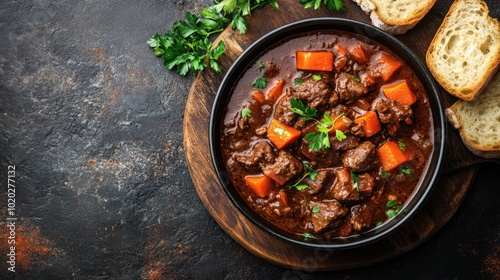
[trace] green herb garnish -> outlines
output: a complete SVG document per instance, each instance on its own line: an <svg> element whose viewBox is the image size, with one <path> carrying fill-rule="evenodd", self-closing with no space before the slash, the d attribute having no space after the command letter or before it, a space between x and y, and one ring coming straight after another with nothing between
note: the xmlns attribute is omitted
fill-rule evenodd
<svg viewBox="0 0 500 280"><path fill-rule="evenodd" d="M321 80L321 76L316 74L312 76L312 77L314 81L317 81Z"/></svg>
<svg viewBox="0 0 500 280"><path fill-rule="evenodd" d="M301 78L295 78L294 81L294 87L296 87L302 83L303 83L304 80Z"/></svg>
<svg viewBox="0 0 500 280"><path fill-rule="evenodd" d="M386 179L388 177L389 173L386 171L382 171L381 173L381 177L382 179Z"/></svg>
<svg viewBox="0 0 500 280"><path fill-rule="evenodd" d="M335 121L344 115L342 114L334 119L331 118L329 114L326 111L317 126L318 131L309 133L304 136L304 140L309 141L309 148L314 151L323 150L329 148L331 145L329 137L329 132L335 128L335 132L337 140L342 141L347 137L342 131L336 129L334 125Z"/></svg>
<svg viewBox="0 0 500 280"><path fill-rule="evenodd" d="M302 184L302 182L307 176L310 180L315 181L318 174L318 172L310 167L306 162L303 162L304 169L307 171L299 180L292 185L289 186L289 189L295 188L300 191L301 191L309 187L307 184Z"/></svg>
<svg viewBox="0 0 500 280"><path fill-rule="evenodd" d="M243 118L247 118L251 116L252 112L249 108L243 108L241 111L241 117Z"/></svg>
<svg viewBox="0 0 500 280"><path fill-rule="evenodd" d="M257 79L251 84L256 88L262 89L265 88L267 85L267 79L266 77L262 77Z"/></svg>
<svg viewBox="0 0 500 280"><path fill-rule="evenodd" d="M302 0L298 1L307 9L312 7L317 10L321 5L322 3L326 5L328 9L332 10L333 11L343 11L345 8L344 4L342 0Z"/></svg>
<svg viewBox="0 0 500 280"><path fill-rule="evenodd" d="M313 205L312 208L312 213L319 213L320 211L319 207L317 205Z"/></svg>
<svg viewBox="0 0 500 280"><path fill-rule="evenodd" d="M396 200L389 200L386 204L386 208L387 206L388 210L386 210L386 217L390 219L396 216L403 208L403 206L398 204Z"/></svg>
<svg viewBox="0 0 500 280"><path fill-rule="evenodd" d="M311 108L310 106L305 107L305 106L301 100L298 100L294 97L292 97L290 101L291 106L290 110L295 113L296 113L302 117L304 121L307 121L315 118L317 113L317 111L315 108Z"/></svg>
<svg viewBox="0 0 500 280"><path fill-rule="evenodd" d="M354 80L358 83L362 82L361 81L361 79L357 76L353 76Z"/></svg>
<svg viewBox="0 0 500 280"><path fill-rule="evenodd" d="M265 68L264 62L263 64L261 61L256 61L255 63L258 67L260 73L264 72Z"/></svg>
<svg viewBox="0 0 500 280"><path fill-rule="evenodd" d="M359 188L358 183L359 179L359 175L354 173L355 172L351 171L350 174L353 181L353 189L356 189L359 193Z"/></svg>
<svg viewBox="0 0 500 280"><path fill-rule="evenodd" d="M317 171L312 168L305 162L303 162L303 165L306 171L308 171L308 175L307 175L311 181L315 181L318 174L318 171Z"/></svg>
<svg viewBox="0 0 500 280"><path fill-rule="evenodd" d="M386 203L386 207L389 208L390 208L397 205L397 201L395 200L390 200Z"/></svg>
<svg viewBox="0 0 500 280"><path fill-rule="evenodd" d="M400 149L404 152L406 151L406 144L404 142L400 141L398 141L398 145Z"/></svg>
<svg viewBox="0 0 500 280"><path fill-rule="evenodd" d="M185 75L189 72L203 71L208 66L217 72L221 71L220 67L217 62L218 58L225 52L225 45L222 40L215 46L210 36L221 32L230 24L233 30L237 30L243 35L249 26L243 17L250 15L252 10L263 7L269 4L277 9L278 7L276 0L249 0L245 1L237 0L221 0L210 6L205 8L197 15L187 12L184 20L177 21L172 26L164 35L156 34L151 37L147 42L148 46L153 49L154 56L162 57L165 67L171 70L176 68L178 74Z"/></svg>
<svg viewBox="0 0 500 280"><path fill-rule="evenodd" d="M311 233L307 232L306 232L301 235L305 238L312 238L313 236Z"/></svg>
<svg viewBox="0 0 500 280"><path fill-rule="evenodd" d="M400 173L407 175L410 175L412 171L411 170L410 168L404 166L400 166L399 169Z"/></svg>

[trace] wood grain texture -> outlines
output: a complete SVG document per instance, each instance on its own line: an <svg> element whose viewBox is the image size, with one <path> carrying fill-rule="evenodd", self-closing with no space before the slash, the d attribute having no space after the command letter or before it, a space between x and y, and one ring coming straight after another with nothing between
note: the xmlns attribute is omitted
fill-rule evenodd
<svg viewBox="0 0 500 280"><path fill-rule="evenodd" d="M440 178L433 192L421 210L399 230L387 238L360 248L335 251L307 249L288 244L269 235L246 219L230 202L219 183L211 161L208 136L210 112L215 95L224 75L240 53L256 40L275 28L294 21L307 18L329 16L350 18L369 23L369 18L353 2L345 1L347 11L339 13L326 10L306 10L295 0L280 1L279 11L269 7L255 11L248 21L250 28L245 36L227 29L216 40L224 40L227 50L220 60L223 73L216 73L209 70L199 74L195 79L190 89L184 116L184 142L186 158L193 183L204 205L215 220L227 234L253 254L269 262L289 268L308 270L336 270L364 266L389 259L414 248L423 242L442 227L455 213L464 198L477 170L477 166L471 165L480 161L461 144L458 134L450 129L447 139L452 145L446 154L445 172ZM441 11L432 11L416 27L398 38L409 46L423 62L425 53L434 33L442 22ZM449 106L454 100L443 91L445 106Z"/></svg>

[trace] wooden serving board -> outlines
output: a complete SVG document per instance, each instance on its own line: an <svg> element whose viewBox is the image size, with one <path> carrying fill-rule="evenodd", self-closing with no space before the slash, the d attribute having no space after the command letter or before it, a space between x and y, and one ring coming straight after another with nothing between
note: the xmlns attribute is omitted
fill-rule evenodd
<svg viewBox="0 0 500 280"><path fill-rule="evenodd" d="M226 196L222 187L219 183L211 161L208 136L210 113L217 90L226 72L242 51L259 38L276 28L301 19L326 16L350 18L369 23L369 17L363 13L357 5L350 1L344 0L346 7L345 12L333 12L323 8L319 10L306 9L295 0L279 0L279 11L269 6L254 12L251 17L247 17L249 28L247 34L241 35L229 28L222 32L217 40L223 40L226 45L226 52L219 61L223 71L219 73L209 70L199 74L195 79L190 90L185 110L184 123L184 143L186 157L193 183L200 198L209 212L222 229L236 241L253 254L269 262L293 269L314 270L336 270L364 266L392 258L416 247L436 232L454 215L464 198L475 176L479 159L470 153L463 145L456 131L449 128L447 138L448 151L446 155L444 170L433 192L421 210L399 230L387 238L359 248L332 251L307 249L286 243L271 236L253 224L240 213ZM437 4L431 12L413 29L398 38L409 46L424 63L425 53L449 6ZM441 88L446 108L455 101Z"/></svg>

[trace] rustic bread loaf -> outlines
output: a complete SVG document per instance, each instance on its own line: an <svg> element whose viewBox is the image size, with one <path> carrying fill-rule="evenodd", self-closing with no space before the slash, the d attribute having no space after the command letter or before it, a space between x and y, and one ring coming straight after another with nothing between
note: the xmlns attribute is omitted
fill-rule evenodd
<svg viewBox="0 0 500 280"><path fill-rule="evenodd" d="M490 17L488 8L485 2L481 0L456 0L452 5L431 43L426 54L426 63L433 76L447 92L463 100L474 100L481 92L500 65L500 24L498 20Z"/></svg>
<svg viewBox="0 0 500 280"><path fill-rule="evenodd" d="M370 16L373 25L382 29L394 35L400 35L405 33L416 25L427 13L432 7L437 0L395 0L391 1L387 0L352 0L359 5L364 12Z"/></svg>
<svg viewBox="0 0 500 280"><path fill-rule="evenodd" d="M487 158L500 158L500 71L493 78L489 84L475 101L466 101L460 100L454 103L451 107L446 109L446 115L451 124L457 129L459 129L460 135L465 145L475 154Z"/></svg>

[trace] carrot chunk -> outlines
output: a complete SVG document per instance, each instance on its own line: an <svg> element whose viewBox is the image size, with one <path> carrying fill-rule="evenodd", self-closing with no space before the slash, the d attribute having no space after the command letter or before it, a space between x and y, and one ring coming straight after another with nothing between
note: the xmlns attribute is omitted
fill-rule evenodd
<svg viewBox="0 0 500 280"><path fill-rule="evenodd" d="M301 133L300 131L294 128L284 124L275 119L272 119L267 132L267 136L270 141L279 149L281 149L296 141L300 137Z"/></svg>
<svg viewBox="0 0 500 280"><path fill-rule="evenodd" d="M385 171L389 171L393 170L397 168L402 164L408 161L410 158L409 154L401 150L397 142L392 141L387 141L378 148L377 152L382 166Z"/></svg>
<svg viewBox="0 0 500 280"><path fill-rule="evenodd" d="M286 82L284 79L279 79L276 83L269 91L267 95L268 100L275 102L281 95L283 91L283 88Z"/></svg>
<svg viewBox="0 0 500 280"><path fill-rule="evenodd" d="M416 102L417 98L406 81L407 80L401 80L393 83L387 84L381 87L381 89L384 94L388 99L393 100L397 102L402 105L410 106Z"/></svg>
<svg viewBox="0 0 500 280"><path fill-rule="evenodd" d="M393 75L402 66L402 62L385 52L378 52L372 56L371 63L373 72L378 73L384 82L388 81Z"/></svg>
<svg viewBox="0 0 500 280"><path fill-rule="evenodd" d="M348 127L344 118L347 119L347 117L343 116L338 117L336 116L331 116L332 120L334 120L334 129L330 130L329 134L335 134L337 129L338 130L345 132L348 128Z"/></svg>
<svg viewBox="0 0 500 280"><path fill-rule="evenodd" d="M270 193L273 187L274 187L274 183L273 180L268 177L264 175L248 175L244 177L244 179L246 184L255 194L256 195L260 197L267 197Z"/></svg>
<svg viewBox="0 0 500 280"><path fill-rule="evenodd" d="M381 126L377 115L374 111L368 111L366 114L354 120L355 123L361 126L366 137L370 137L372 136L381 130Z"/></svg>
<svg viewBox="0 0 500 280"><path fill-rule="evenodd" d="M266 99L263 92L259 90L260 91L256 91L252 93L252 99L256 101L260 104L261 104L261 105L265 103L265 99Z"/></svg>
<svg viewBox="0 0 500 280"><path fill-rule="evenodd" d="M317 71L333 71L334 56L332 52L326 51L296 51L296 68L300 70Z"/></svg>
<svg viewBox="0 0 500 280"><path fill-rule="evenodd" d="M363 63L368 61L368 60L362 47L360 44L351 44L349 47L349 52L351 55L353 60L359 63Z"/></svg>
<svg viewBox="0 0 500 280"><path fill-rule="evenodd" d="M278 198L280 203L283 207L288 207L288 200L286 191L283 189L282 188L279 192Z"/></svg>

